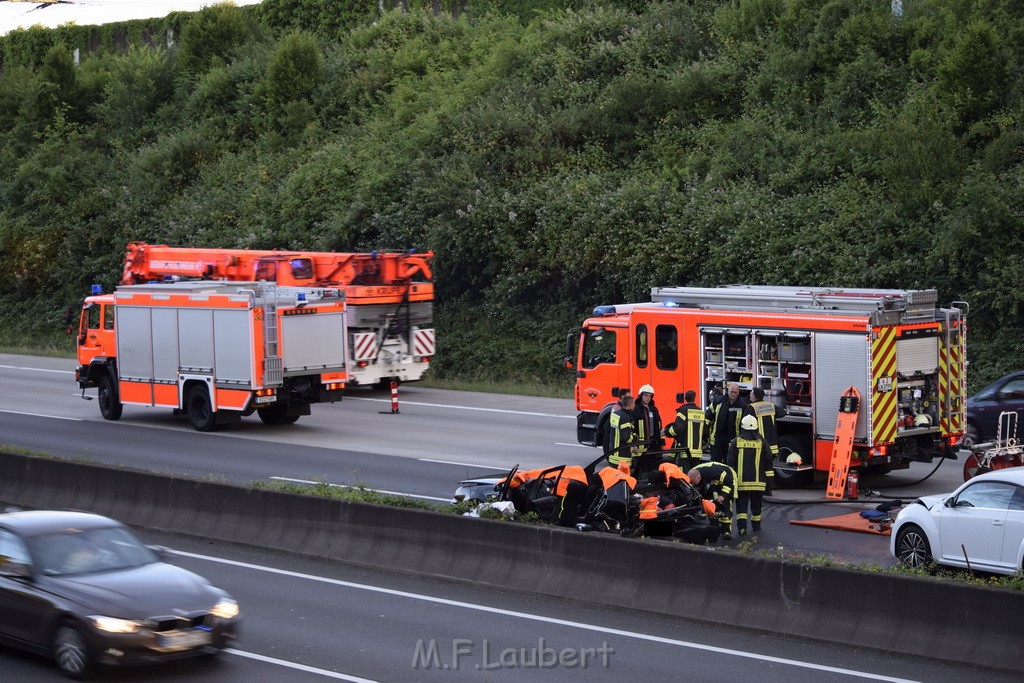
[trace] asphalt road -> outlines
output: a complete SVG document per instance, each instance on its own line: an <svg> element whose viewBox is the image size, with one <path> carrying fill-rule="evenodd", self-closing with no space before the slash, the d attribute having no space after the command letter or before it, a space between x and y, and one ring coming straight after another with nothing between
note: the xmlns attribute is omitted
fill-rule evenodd
<svg viewBox="0 0 1024 683"><path fill-rule="evenodd" d="M591 608L545 599L501 593L442 581L354 568L337 563L293 557L279 553L145 531L145 541L165 545L175 553L170 561L204 576L239 599L243 621L240 640L219 658L176 662L157 667L104 672L104 681L195 681L213 678L226 683L335 680L358 681L477 681L483 678L514 681L590 681L661 680L794 682L903 681L997 683L1020 680L1013 675L812 642L804 633L787 636L700 625L690 620L654 617L643 613L644 604L631 611ZM63 681L44 658L0 648L0 667L5 681Z"/></svg>
<svg viewBox="0 0 1024 683"><path fill-rule="evenodd" d="M73 360L0 354L0 442L52 454L171 473L215 477L239 483L278 478L367 486L441 502L449 500L459 480L519 464L525 467L590 462L598 452L575 443L575 410L570 400L435 390L407 384L400 389L400 413L391 415L389 393L356 388L341 403L313 406L313 413L290 426L267 427L254 415L220 433L198 433L191 429L186 419L167 410L127 406L120 422L103 421L95 401L82 400L73 379ZM780 491L766 507L764 529L754 542L757 547L830 555L841 561L892 564L887 537L790 525L788 520L817 518L867 509L884 500L864 498L860 503L825 503L823 485L813 489ZM962 482L960 462L945 462L924 483L893 489L926 476L935 466L916 463L910 470L860 482L862 489L910 500L921 495L950 491Z"/></svg>

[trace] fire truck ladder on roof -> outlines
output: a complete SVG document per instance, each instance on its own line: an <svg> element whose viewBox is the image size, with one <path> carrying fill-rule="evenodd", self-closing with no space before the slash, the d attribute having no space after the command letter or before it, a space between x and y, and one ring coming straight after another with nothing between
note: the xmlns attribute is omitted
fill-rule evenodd
<svg viewBox="0 0 1024 683"><path fill-rule="evenodd" d="M277 305L277 289L272 285L266 285L262 288L263 298L263 306L264 358L264 386L280 386L283 382L283 364L279 352L278 330L276 313Z"/></svg>
<svg viewBox="0 0 1024 683"><path fill-rule="evenodd" d="M786 312L824 312L836 315L848 314L861 315L865 314L894 315L903 320L933 318L938 297L936 290L845 289L741 285L729 285L715 288L685 287L654 287L651 293L653 302L692 308L711 308L750 309Z"/></svg>

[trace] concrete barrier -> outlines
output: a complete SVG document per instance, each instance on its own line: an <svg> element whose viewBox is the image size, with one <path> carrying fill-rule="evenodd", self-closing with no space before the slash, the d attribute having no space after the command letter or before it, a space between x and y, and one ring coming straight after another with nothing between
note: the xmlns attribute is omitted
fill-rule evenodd
<svg viewBox="0 0 1024 683"><path fill-rule="evenodd" d="M351 564L453 579L467 583L783 634L809 639L1016 671L1024 671L1024 654L1016 627L1024 608L1024 593L888 574L856 571L757 557L715 549L555 528L461 517L444 513L380 506L285 493L120 468L0 453L0 502L28 507L81 509L108 515L131 525L333 559Z"/></svg>

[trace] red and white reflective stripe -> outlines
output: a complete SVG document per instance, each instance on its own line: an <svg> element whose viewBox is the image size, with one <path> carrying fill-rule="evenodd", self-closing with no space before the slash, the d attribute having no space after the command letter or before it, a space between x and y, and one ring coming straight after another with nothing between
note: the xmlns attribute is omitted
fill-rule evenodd
<svg viewBox="0 0 1024 683"><path fill-rule="evenodd" d="M435 353L435 333L434 329L424 329L414 328L413 339L413 357L433 356Z"/></svg>
<svg viewBox="0 0 1024 683"><path fill-rule="evenodd" d="M359 333L353 335L353 359L357 361L368 360L372 359L376 356L377 348L377 337L375 333Z"/></svg>

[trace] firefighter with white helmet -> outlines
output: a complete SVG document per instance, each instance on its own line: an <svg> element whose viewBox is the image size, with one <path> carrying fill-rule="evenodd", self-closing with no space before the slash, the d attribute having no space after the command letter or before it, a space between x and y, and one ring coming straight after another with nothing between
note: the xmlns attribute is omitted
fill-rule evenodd
<svg viewBox="0 0 1024 683"><path fill-rule="evenodd" d="M760 433L757 418L753 415L746 415L741 419L739 435L730 442L726 463L737 473L737 513L735 517L739 536L746 535L748 515L751 521L754 533L761 530L763 496L769 482L774 475L771 451L768 443Z"/></svg>
<svg viewBox="0 0 1024 683"><path fill-rule="evenodd" d="M654 401L654 388L649 384L642 385L637 394L637 398L633 412L633 420L636 433L637 455L641 456L648 451L661 451L663 442L661 434L662 425L659 411Z"/></svg>

